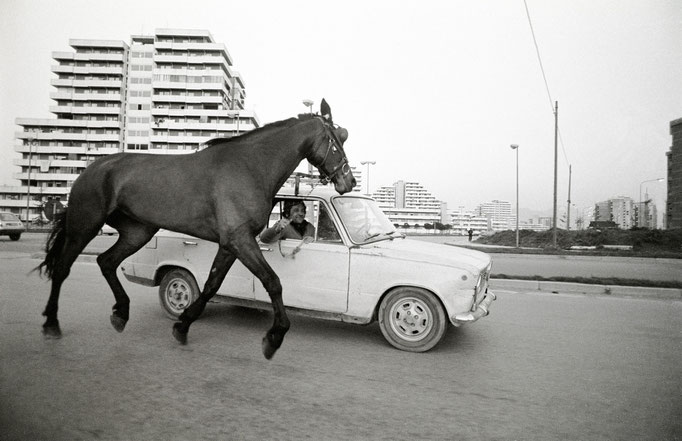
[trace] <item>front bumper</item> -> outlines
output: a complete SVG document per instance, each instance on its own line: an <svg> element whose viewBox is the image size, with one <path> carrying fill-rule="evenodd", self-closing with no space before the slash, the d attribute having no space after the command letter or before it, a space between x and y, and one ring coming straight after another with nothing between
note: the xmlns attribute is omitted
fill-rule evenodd
<svg viewBox="0 0 682 441"><path fill-rule="evenodd" d="M483 317L488 316L490 306L495 299L496 301L496 295L489 289L488 289L482 301L480 301L475 310L464 313L457 314L450 318L451 321L454 326L458 327L465 324L472 323Z"/></svg>

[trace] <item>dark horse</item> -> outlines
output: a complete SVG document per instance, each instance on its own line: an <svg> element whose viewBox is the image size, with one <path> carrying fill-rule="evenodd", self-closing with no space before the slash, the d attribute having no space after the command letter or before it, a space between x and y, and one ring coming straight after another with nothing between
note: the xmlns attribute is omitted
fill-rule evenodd
<svg viewBox="0 0 682 441"><path fill-rule="evenodd" d="M263 339L263 353L269 360L280 346L290 325L282 300L282 289L279 279L263 257L255 238L266 225L276 193L304 158L317 167L322 178L334 183L337 193L346 193L356 185L343 148L349 132L333 124L329 107L323 99L320 115L305 115L269 124L239 137L209 141L209 147L191 155L164 155L121 153L102 158L88 167L73 184L67 209L57 220L47 242L45 260L37 267L52 280L51 292L43 315L47 318L42 331L48 337L61 337L57 314L60 289L78 255L97 234L105 222L119 231L118 240L112 247L98 256L97 262L115 297L111 323L120 333L128 322L130 301L115 272L123 260L144 246L160 228L183 233L218 243L219 248L204 288L198 299L185 310L173 327L174 337L185 345L190 325L200 316L209 300L216 292L234 261L238 259L260 280L270 296L274 312L274 323Z"/></svg>

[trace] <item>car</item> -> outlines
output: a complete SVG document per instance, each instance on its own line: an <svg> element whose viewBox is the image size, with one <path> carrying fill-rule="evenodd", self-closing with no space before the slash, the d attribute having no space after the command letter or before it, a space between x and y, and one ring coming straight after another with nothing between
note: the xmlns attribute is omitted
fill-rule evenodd
<svg viewBox="0 0 682 441"><path fill-rule="evenodd" d="M100 230L100 235L108 235L110 236L118 234L118 231L114 228L108 225L109 224L104 224Z"/></svg>
<svg viewBox="0 0 682 441"><path fill-rule="evenodd" d="M488 287L492 262L490 256L481 252L448 245L410 239L397 231L373 199L356 192L341 195L326 187L318 187L300 192L295 188L283 187L277 195L269 221L271 226L280 218L285 200L304 200L307 206L307 218L316 228L315 237L307 240L281 240L272 244L259 243L263 254L281 280L285 306L289 310L310 316L366 325L378 320L383 337L395 348L412 352L424 352L433 348L442 340L450 324L457 326L472 323L487 315L496 295ZM129 281L148 286L157 286L160 303L167 315L176 319L199 295L217 251L217 244L182 234L162 230L142 249L122 263L123 274ZM233 304L250 307L271 309L270 299L262 285L238 260L229 271L216 297Z"/></svg>
<svg viewBox="0 0 682 441"><path fill-rule="evenodd" d="M16 241L20 239L21 235L25 230L23 223L15 214L8 212L0 212L0 236L3 235L9 236L12 241Z"/></svg>

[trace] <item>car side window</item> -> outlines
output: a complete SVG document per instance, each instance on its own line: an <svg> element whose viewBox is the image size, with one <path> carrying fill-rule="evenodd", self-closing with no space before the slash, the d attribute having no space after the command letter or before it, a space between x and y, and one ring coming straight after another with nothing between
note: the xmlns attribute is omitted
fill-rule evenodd
<svg viewBox="0 0 682 441"><path fill-rule="evenodd" d="M317 241L332 242L341 243L342 240L325 204L321 203L319 205L317 228Z"/></svg>

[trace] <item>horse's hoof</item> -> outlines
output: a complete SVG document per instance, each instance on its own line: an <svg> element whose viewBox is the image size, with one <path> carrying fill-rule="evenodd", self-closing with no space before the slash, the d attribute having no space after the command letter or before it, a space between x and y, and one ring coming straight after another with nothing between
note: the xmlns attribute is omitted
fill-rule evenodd
<svg viewBox="0 0 682 441"><path fill-rule="evenodd" d="M115 330L120 333L124 330L127 323L127 320L112 314L110 317L110 321Z"/></svg>
<svg viewBox="0 0 682 441"><path fill-rule="evenodd" d="M182 325L182 323L180 322L176 322L173 326L173 335L174 337L180 344L185 345L187 344L187 332L183 332L179 329Z"/></svg>
<svg viewBox="0 0 682 441"><path fill-rule="evenodd" d="M272 358L277 350L269 341L268 341L267 336L263 338L262 343L262 348L263 354L267 360L273 359Z"/></svg>
<svg viewBox="0 0 682 441"><path fill-rule="evenodd" d="M62 337L62 334L60 329L58 325L54 326L43 326L42 333L46 339L58 339Z"/></svg>

